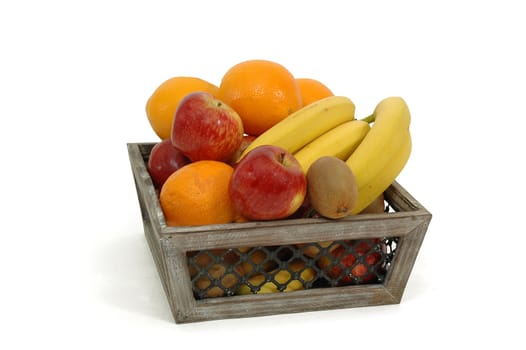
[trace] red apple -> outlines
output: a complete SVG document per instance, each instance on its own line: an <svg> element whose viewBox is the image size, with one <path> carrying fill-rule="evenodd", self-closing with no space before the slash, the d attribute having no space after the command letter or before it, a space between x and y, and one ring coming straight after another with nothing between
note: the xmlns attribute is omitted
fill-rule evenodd
<svg viewBox="0 0 526 350"><path fill-rule="evenodd" d="M183 97L176 110L172 126L171 140L173 145L184 153L191 161L206 160L212 160L228 162L240 146L244 134L242 122L237 112L229 106L206 92L195 92Z"/></svg>
<svg viewBox="0 0 526 350"><path fill-rule="evenodd" d="M230 184L229 190L231 199L236 210L244 217L250 220L268 220L281 219L291 215L303 204L306 194L306 178L300 165L294 156L283 148L271 145L263 145L255 148L245 155L241 161L236 165Z"/></svg>
<svg viewBox="0 0 526 350"><path fill-rule="evenodd" d="M379 239L367 240L346 241L346 245L351 248L349 253L344 245L340 245L330 252L331 258L323 256L316 262L321 269L328 269L326 272L328 276L333 279L338 279L338 285L346 285L358 283L365 283L374 281L377 278L375 272L377 269L375 265L379 263L383 256L377 251L373 249L375 245L380 243ZM350 273L346 273L345 270L351 268ZM357 259L361 259L360 263Z"/></svg>
<svg viewBox="0 0 526 350"><path fill-rule="evenodd" d="M320 217L318 215L313 208L308 195L307 194L303 202L298 209L292 214L290 218L295 218L295 219L299 218L318 217ZM308 191L308 186L307 188L307 193Z"/></svg>
<svg viewBox="0 0 526 350"><path fill-rule="evenodd" d="M173 146L170 139L166 139L158 143L151 149L147 166L149 173L156 188L160 189L168 177L174 172L183 166L189 163L190 161L181 151Z"/></svg>

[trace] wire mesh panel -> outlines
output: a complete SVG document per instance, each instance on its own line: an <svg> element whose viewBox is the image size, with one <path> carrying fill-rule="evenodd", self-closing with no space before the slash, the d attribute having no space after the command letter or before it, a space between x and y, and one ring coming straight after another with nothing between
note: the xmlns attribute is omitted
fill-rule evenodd
<svg viewBox="0 0 526 350"><path fill-rule="evenodd" d="M192 281L192 288L196 299L200 299L248 294L287 292L298 290L364 284L383 283L396 252L397 238L379 238L375 239L346 240L279 246L267 246L195 251L187 252L188 267Z"/></svg>

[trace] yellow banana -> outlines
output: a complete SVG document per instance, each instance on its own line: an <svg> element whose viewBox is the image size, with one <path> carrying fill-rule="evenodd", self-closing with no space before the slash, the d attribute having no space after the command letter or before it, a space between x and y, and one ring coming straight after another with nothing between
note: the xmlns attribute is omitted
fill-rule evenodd
<svg viewBox="0 0 526 350"><path fill-rule="evenodd" d="M323 134L306 145L294 154L306 174L311 164L322 156L333 156L345 161L360 144L370 130L369 123L361 120L353 120L339 125Z"/></svg>
<svg viewBox="0 0 526 350"><path fill-rule="evenodd" d="M355 107L354 103L348 98L343 96L330 96L308 105L293 113L257 137L244 151L238 159L242 158L251 150L262 145L273 145L278 146L292 153L296 152L304 146L324 133L343 123L354 119Z"/></svg>
<svg viewBox="0 0 526 350"><path fill-rule="evenodd" d="M274 275L273 280L280 284L286 284L286 288L282 292L287 292L304 289L304 282L312 281L315 277L315 273L314 269L309 267L304 269L300 274L301 279L292 279L289 271L284 269L282 270L275 270L269 273ZM256 293L261 294L274 293L279 292L278 286L273 281L265 282L266 279L264 274L259 274L250 277L248 281L250 285L256 286L260 286L258 291ZM306 265L301 259L290 263L289 268L293 271L298 271ZM237 294L251 294L253 293L249 285L243 283L237 290Z"/></svg>
<svg viewBox="0 0 526 350"><path fill-rule="evenodd" d="M367 135L346 162L353 172L357 181L359 206L358 204L351 213L357 213L366 207L393 182L405 165L409 156L401 156L402 148L409 135L410 113L407 105L401 97L389 97L379 102L373 113L374 123ZM387 174L382 182L388 182L384 189L381 182L374 183L374 181L383 171ZM371 195L376 192L376 196Z"/></svg>
<svg viewBox="0 0 526 350"><path fill-rule="evenodd" d="M405 139L395 155L387 165L378 173L376 177L372 179L361 187L359 187L358 193L357 204L350 214L358 214L364 209L386 190L394 181L406 164L410 156L412 148L412 139L409 131L405 131Z"/></svg>

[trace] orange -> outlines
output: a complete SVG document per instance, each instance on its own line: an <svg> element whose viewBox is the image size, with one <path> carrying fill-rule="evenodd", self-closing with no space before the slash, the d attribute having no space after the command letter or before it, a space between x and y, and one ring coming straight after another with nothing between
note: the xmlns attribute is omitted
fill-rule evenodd
<svg viewBox="0 0 526 350"><path fill-rule="evenodd" d="M275 62L264 60L250 60L236 64L227 71L223 77L219 87L218 98L231 107L240 115L246 133L256 137L301 107L301 98L295 78L285 67Z"/></svg>
<svg viewBox="0 0 526 350"><path fill-rule="evenodd" d="M306 78L297 78L296 81L298 85L302 100L303 106L305 106L322 99L326 97L333 96L333 92L325 85L319 81L314 79Z"/></svg>
<svg viewBox="0 0 526 350"><path fill-rule="evenodd" d="M190 163L171 174L162 187L160 193L160 203L168 226L179 226L202 225L228 223L233 222L237 216L230 199L228 188L233 171L231 166L222 162L210 160L203 160Z"/></svg>
<svg viewBox="0 0 526 350"><path fill-rule="evenodd" d="M171 137L171 131L173 119L178 105L181 99L190 93L200 91L207 92L215 96L217 95L218 87L211 83L200 78L180 76L171 78L165 81L156 89L148 100L146 106L146 112L150 125L159 138L163 140Z"/></svg>

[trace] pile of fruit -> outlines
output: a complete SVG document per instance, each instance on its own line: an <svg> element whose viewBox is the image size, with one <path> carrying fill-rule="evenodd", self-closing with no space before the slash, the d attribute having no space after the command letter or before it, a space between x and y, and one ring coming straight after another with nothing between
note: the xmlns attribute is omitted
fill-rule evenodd
<svg viewBox="0 0 526 350"><path fill-rule="evenodd" d="M215 224L312 216L319 216L334 219L365 212L383 211L383 193L403 169L411 153L410 114L405 101L399 97L389 97L380 101L371 115L361 119L355 119L355 104L347 97L334 95L330 89L317 80L296 78L283 66L275 62L263 60L250 60L234 65L224 75L219 86L195 77L176 77L163 82L147 101L146 110L150 125L161 140L152 150L149 158L148 169L155 185L159 190L159 199L168 225L173 226Z"/></svg>
<svg viewBox="0 0 526 350"><path fill-rule="evenodd" d="M353 214L385 212L383 193L394 181L405 165L411 153L410 114L405 101L399 97L387 97L379 102L372 114L362 119L355 119L355 105L348 97L334 95L329 88L317 80L297 78L279 63L263 60L250 60L235 65L226 72L218 86L196 77L176 77L163 82L147 100L146 111L150 125L161 140L152 149L148 159L148 167L168 226L180 226L220 224L317 216L337 220ZM315 269L305 268L305 264L289 264L292 270L278 271L275 266L259 267L259 272L272 273L274 281L289 280L299 285L283 285L280 291L300 289L306 282L315 280L320 273L331 278L363 278L370 275L379 264L385 264L377 253L385 250L386 244L379 240L365 244L359 241L315 243L314 253L310 245L301 254L314 260ZM224 288L215 293L209 290L215 283L241 294L248 293L247 284L258 284L256 279L263 279L259 289L253 292L276 291L276 285L263 284L270 277L247 273L253 265L240 264L240 255L249 254L241 260L246 263L256 248L237 248L234 258L229 260L230 251L220 251L214 263L210 260L215 252L194 252L197 256L188 255L194 287L205 288L209 296L224 295ZM344 251L341 246L346 244L351 248ZM220 281L212 283L210 276Z"/></svg>

